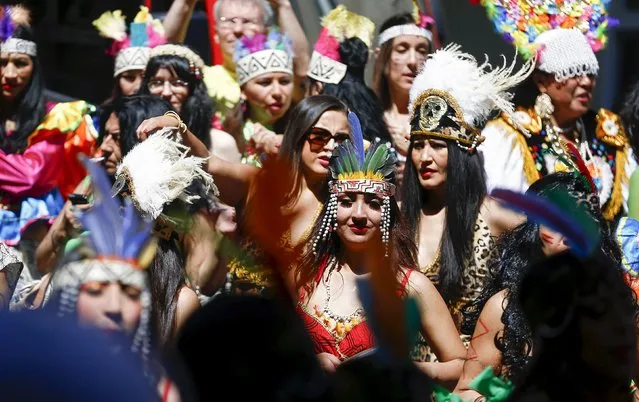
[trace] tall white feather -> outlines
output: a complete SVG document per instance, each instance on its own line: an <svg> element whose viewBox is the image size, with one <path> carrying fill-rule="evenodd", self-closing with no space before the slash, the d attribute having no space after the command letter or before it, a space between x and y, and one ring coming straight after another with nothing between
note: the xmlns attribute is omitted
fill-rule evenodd
<svg viewBox="0 0 639 402"><path fill-rule="evenodd" d="M415 79L410 91L410 106L411 116L414 112L414 101L420 94L430 89L437 89L449 93L458 103L464 115L464 121L475 128L485 122L496 108L510 115L515 110L511 101L513 94L507 91L524 80L533 72L535 65L535 60L530 60L525 63L520 70L515 72L516 58L511 64L507 64L506 57L502 55L504 62L501 67L493 68L487 59L480 66L472 55L462 52L460 45L450 44L445 48L437 51L429 56L422 69Z"/></svg>
<svg viewBox="0 0 639 402"><path fill-rule="evenodd" d="M200 179L204 184L207 192L212 191L216 198L219 194L211 175L201 168L206 159L188 155L189 148L171 138L173 134L173 128L166 128L148 137L144 142L135 146L123 159L116 172L116 177L120 176L125 168L128 172L131 185L132 196L141 212L150 215L154 220L159 216L166 205L177 199L190 204L201 197L191 194L185 189L196 179Z"/></svg>

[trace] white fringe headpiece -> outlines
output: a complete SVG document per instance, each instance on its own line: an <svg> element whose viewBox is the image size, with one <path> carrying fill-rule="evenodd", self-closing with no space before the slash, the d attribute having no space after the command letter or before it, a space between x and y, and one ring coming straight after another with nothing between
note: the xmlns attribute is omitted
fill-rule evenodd
<svg viewBox="0 0 639 402"><path fill-rule="evenodd" d="M177 199L189 204L199 199L198 195L190 194L186 189L195 179L200 179L203 183L207 192L212 191L216 198L219 194L211 175L202 169L202 165L207 159L192 156L188 156L189 148L182 144L172 139L174 128L166 128L148 137L144 142L135 146L123 159L116 172L116 182L114 186L114 192L119 192L126 183L132 199L137 208L144 214L156 219L161 215L165 206Z"/></svg>
<svg viewBox="0 0 639 402"><path fill-rule="evenodd" d="M450 45L431 54L413 83L410 93L411 135L427 135L454 140L460 145L472 152L483 140L478 129L496 109L509 115L513 113L514 107L511 101L513 96L508 90L525 80L534 69L536 60L528 60L519 71L515 71L516 61L508 65L505 56L503 66L493 68L487 59L479 65L474 57L461 51L461 47L455 43Z"/></svg>

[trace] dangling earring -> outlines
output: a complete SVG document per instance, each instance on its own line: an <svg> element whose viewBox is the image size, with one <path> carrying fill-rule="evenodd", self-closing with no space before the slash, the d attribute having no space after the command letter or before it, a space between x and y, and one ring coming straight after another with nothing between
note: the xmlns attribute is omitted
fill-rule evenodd
<svg viewBox="0 0 639 402"><path fill-rule="evenodd" d="M389 197L384 197L383 201L382 210L382 220L381 224L382 242L384 243L385 251L385 257L389 257L388 250L388 245L390 234L390 201Z"/></svg>
<svg viewBox="0 0 639 402"><path fill-rule="evenodd" d="M337 207L337 194L331 192L327 205L326 210L324 214L318 235L315 238L313 242L313 251L314 255L317 255L318 244L321 240L323 242L328 240L329 234L333 231L337 230L337 223L336 219Z"/></svg>
<svg viewBox="0 0 639 402"><path fill-rule="evenodd" d="M545 93L540 93L536 98L534 107L535 113L543 119L547 119L551 117L554 111L554 107L551 99L549 95Z"/></svg>

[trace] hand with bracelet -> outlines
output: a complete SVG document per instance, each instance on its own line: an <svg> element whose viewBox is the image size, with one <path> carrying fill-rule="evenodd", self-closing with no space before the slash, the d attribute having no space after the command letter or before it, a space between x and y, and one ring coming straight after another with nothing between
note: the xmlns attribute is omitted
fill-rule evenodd
<svg viewBox="0 0 639 402"><path fill-rule="evenodd" d="M167 127L176 128L180 142L188 130L187 126L176 112L172 111L168 111L164 115L144 120L137 129L136 133L138 140L143 141L147 139L149 135L157 130Z"/></svg>

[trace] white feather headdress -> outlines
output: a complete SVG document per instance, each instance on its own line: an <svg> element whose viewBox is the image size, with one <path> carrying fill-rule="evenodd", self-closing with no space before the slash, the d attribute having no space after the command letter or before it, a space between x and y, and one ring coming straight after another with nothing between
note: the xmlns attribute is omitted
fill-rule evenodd
<svg viewBox="0 0 639 402"><path fill-rule="evenodd" d="M472 152L482 140L478 127L487 120L491 113L497 109L510 115L515 110L511 101L513 94L507 91L526 79L534 69L534 60L528 60L520 70L515 71L515 61L509 65L504 56L504 64L500 67L493 68L487 60L479 65L474 57L461 51L461 46L452 44L431 54L414 81L410 91L411 135L427 135L454 140L460 145Z"/></svg>
<svg viewBox="0 0 639 402"><path fill-rule="evenodd" d="M219 195L218 191L210 174L201 168L206 159L188 155L189 148L172 139L174 128L165 128L134 147L123 159L116 172L116 181L113 187L113 192L118 194L126 183L128 190L135 205L142 213L156 219L161 215L165 206L176 200L181 200L189 205L201 197L186 190L196 178L202 182L207 193L212 192L215 197Z"/></svg>

